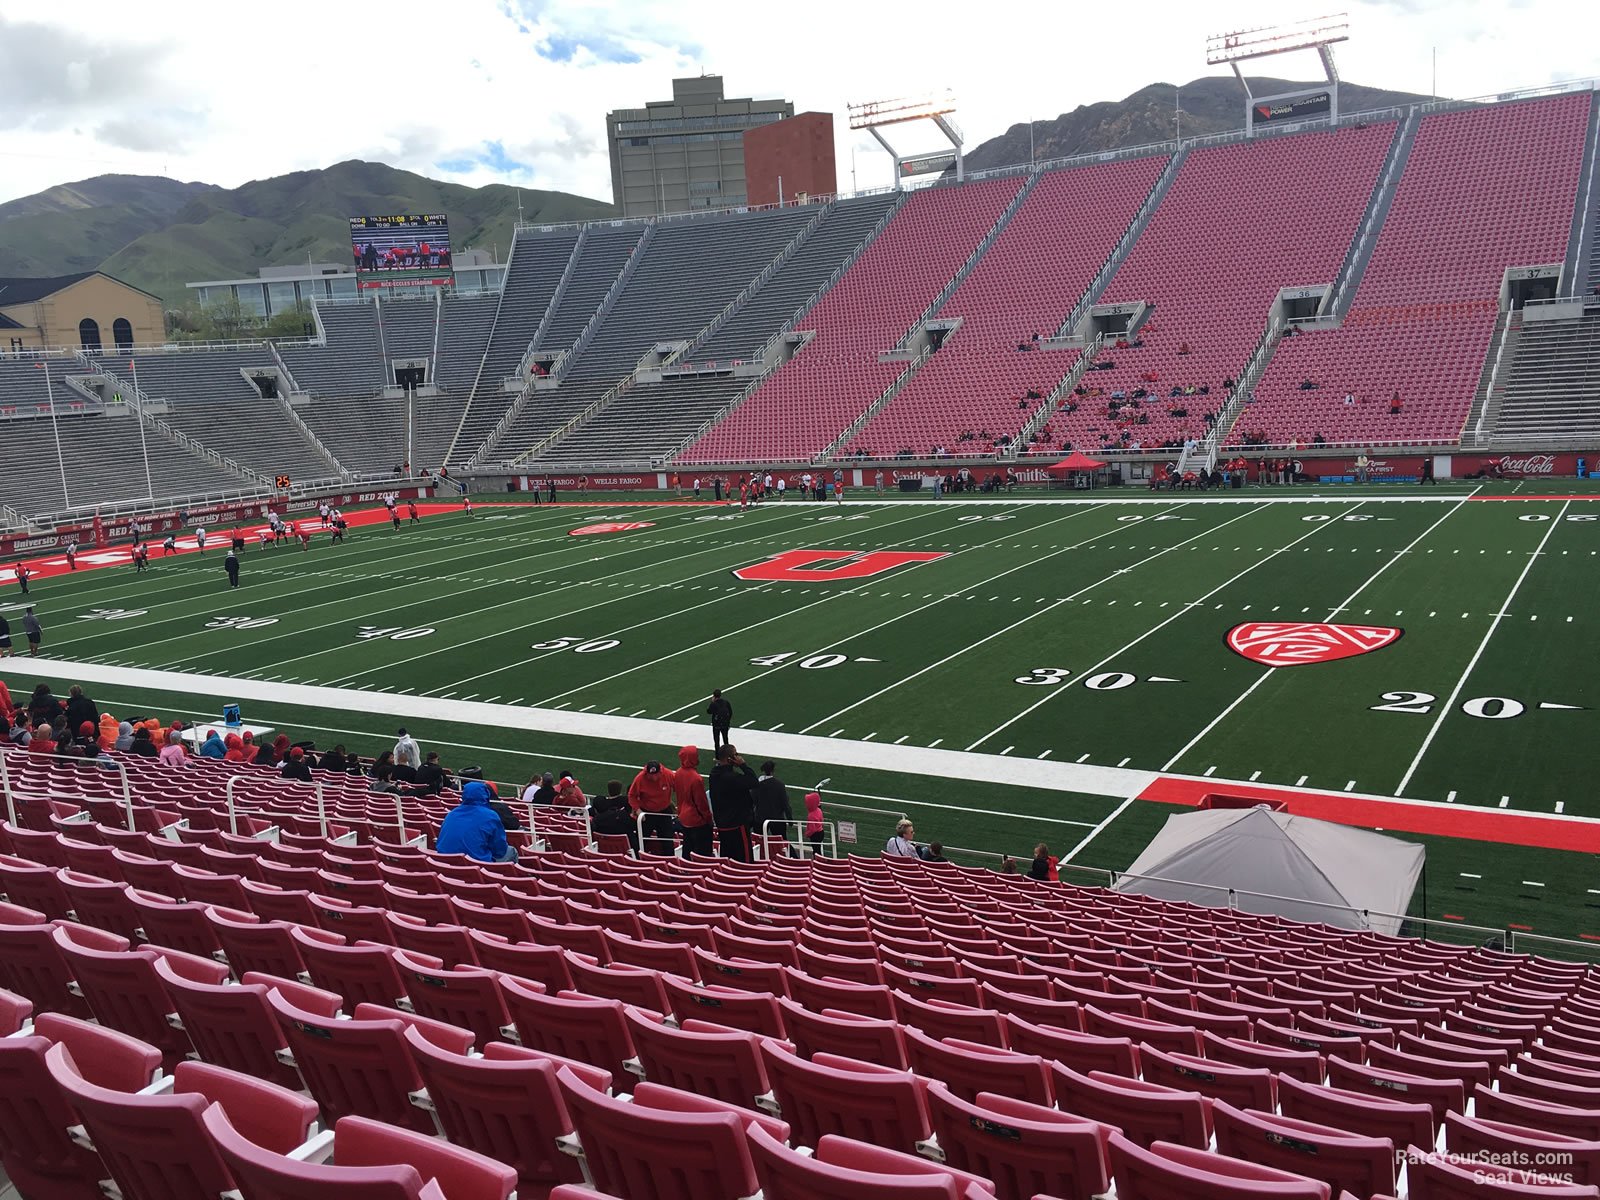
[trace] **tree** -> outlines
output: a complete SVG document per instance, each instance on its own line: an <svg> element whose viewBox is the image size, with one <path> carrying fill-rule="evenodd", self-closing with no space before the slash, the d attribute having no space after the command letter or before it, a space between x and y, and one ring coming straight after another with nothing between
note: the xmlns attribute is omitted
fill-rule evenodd
<svg viewBox="0 0 1600 1200"><path fill-rule="evenodd" d="M315 324L311 308L303 302L297 302L294 306L278 311L266 324L263 331L266 337L274 339L299 339L314 336Z"/></svg>
<svg viewBox="0 0 1600 1200"><path fill-rule="evenodd" d="M234 340L254 330L259 320L246 311L236 296L228 295L206 306L202 311L201 330L202 339L220 341Z"/></svg>

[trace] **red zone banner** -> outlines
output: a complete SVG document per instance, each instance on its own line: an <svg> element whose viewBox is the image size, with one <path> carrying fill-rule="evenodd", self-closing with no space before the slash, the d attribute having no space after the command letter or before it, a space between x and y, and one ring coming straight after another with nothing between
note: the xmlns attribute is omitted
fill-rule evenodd
<svg viewBox="0 0 1600 1200"><path fill-rule="evenodd" d="M1367 654L1388 647L1402 636L1403 630L1393 627L1378 627L1311 622L1246 622L1229 630L1225 640L1230 649L1250 661L1274 668L1326 663Z"/></svg>
<svg viewBox="0 0 1600 1200"><path fill-rule="evenodd" d="M280 507L271 500L257 499L250 502L205 506L153 514L139 514L138 520L141 531L147 535L205 525L210 527L260 519L268 507ZM64 526L51 533L0 536L0 557L49 552L75 540L86 548L96 543L96 524L91 522L78 525ZM407 488L340 493L297 500L292 507L293 512L313 510L324 500L333 508L376 502L391 491L401 500L427 499L431 489L412 486ZM99 524L99 537L108 543L131 538L130 516L122 516Z"/></svg>

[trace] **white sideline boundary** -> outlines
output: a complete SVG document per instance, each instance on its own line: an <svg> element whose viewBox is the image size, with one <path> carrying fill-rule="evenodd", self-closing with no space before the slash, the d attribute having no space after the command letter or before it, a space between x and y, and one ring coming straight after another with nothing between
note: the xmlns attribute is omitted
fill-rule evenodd
<svg viewBox="0 0 1600 1200"><path fill-rule="evenodd" d="M293 705L418 721L433 720L492 728L649 744L681 745L690 740L689 731L708 732L704 721L663 721L358 690L291 684L86 663L40 656L14 660L77 682ZM762 755L922 777L972 778L1003 785L1111 798L1123 802L1070 852L1078 853L1157 781L1164 778L1202 782L1214 789L1270 786L1274 792L1323 796L1334 795L1404 807L1440 807L1440 801L1370 793L1334 793L1324 789L1257 783L1165 771L1076 764L906 745L833 739L749 728L740 737L759 739ZM1600 818L1518 809L1515 816L1575 825L1600 824ZM1454 810L1501 812L1492 806L1455 804Z"/></svg>
<svg viewBox="0 0 1600 1200"><path fill-rule="evenodd" d="M705 721L666 721L363 690L315 686L79 662L42 656L26 659L31 673L55 674L64 681L213 696L226 700L247 700L327 710L394 716L410 723L430 721L647 744L683 745L691 728L702 741L710 729ZM1140 794L1158 778L1160 772L1005 757L915 746L843 740L754 729L741 730L741 738L759 739L762 755L918 776L983 779L1013 786L1125 799Z"/></svg>

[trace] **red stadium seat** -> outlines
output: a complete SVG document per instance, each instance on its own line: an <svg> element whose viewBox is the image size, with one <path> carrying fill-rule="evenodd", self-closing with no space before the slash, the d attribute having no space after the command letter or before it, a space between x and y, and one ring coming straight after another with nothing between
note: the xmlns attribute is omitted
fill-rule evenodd
<svg viewBox="0 0 1600 1200"><path fill-rule="evenodd" d="M1328 1185L1297 1175L1185 1146L1158 1142L1147 1149L1118 1134L1111 1134L1109 1151L1118 1200L1245 1200L1249 1198L1282 1198L1288 1200L1328 1200L1330 1192Z"/></svg>
<svg viewBox="0 0 1600 1200"><path fill-rule="evenodd" d="M213 1141L250 1200L508 1200L515 1190L517 1177L514 1169L441 1141L360 1117L341 1117L334 1130L333 1147L334 1165L313 1164L272 1152L238 1133L220 1105L205 1109L202 1119Z"/></svg>

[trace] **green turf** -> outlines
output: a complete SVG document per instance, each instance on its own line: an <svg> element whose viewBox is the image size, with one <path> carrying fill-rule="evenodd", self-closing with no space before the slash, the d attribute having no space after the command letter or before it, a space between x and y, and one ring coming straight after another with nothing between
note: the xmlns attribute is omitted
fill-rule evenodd
<svg viewBox="0 0 1600 1200"><path fill-rule="evenodd" d="M788 502L751 511L645 505L628 496L596 498L587 508L492 507L429 517L417 528L360 527L344 547L246 552L241 589L227 590L217 553L155 562L148 576L121 567L37 581L34 590L52 656L231 678L285 681L698 723L711 686L727 689L738 725L862 741L1195 774L1459 803L1600 817L1588 780L1594 776L1593 615L1585 601L1600 580L1600 524L1560 484L1495 485L1494 494L1552 496L1513 503L1458 502L1472 487L1444 485L1438 502L1408 503L1416 488L1251 489L1248 504L1120 491L1078 505L1040 504L1031 496L841 506ZM846 809L849 803L913 815L920 836L980 851L1026 855L1041 837L1062 853L1093 833L1075 862L1121 870L1175 808L1136 803L1102 829L1117 799L1018 789L995 779L950 779L833 768L825 761L782 765L792 785L832 775L834 815L856 821L860 847L876 850L894 817ZM1592 856L1429 837L1428 916L1571 935L1600 930L1588 890ZM505 780L571 764L590 790L675 748L414 721L454 766L477 761ZM1226 648L1226 630L1246 620L1328 620L1403 627L1405 635L1382 651L1340 662L1267 671ZM743 583L731 571L797 548L937 551L947 556L860 582ZM362 712L305 712L273 703L251 717L373 752L394 723ZM104 705L213 714L222 682L180 696L98 688ZM655 522L648 530L574 539L567 530L600 517ZM14 694L32 677L5 664ZM684 724L684 739L707 737L703 724Z"/></svg>

